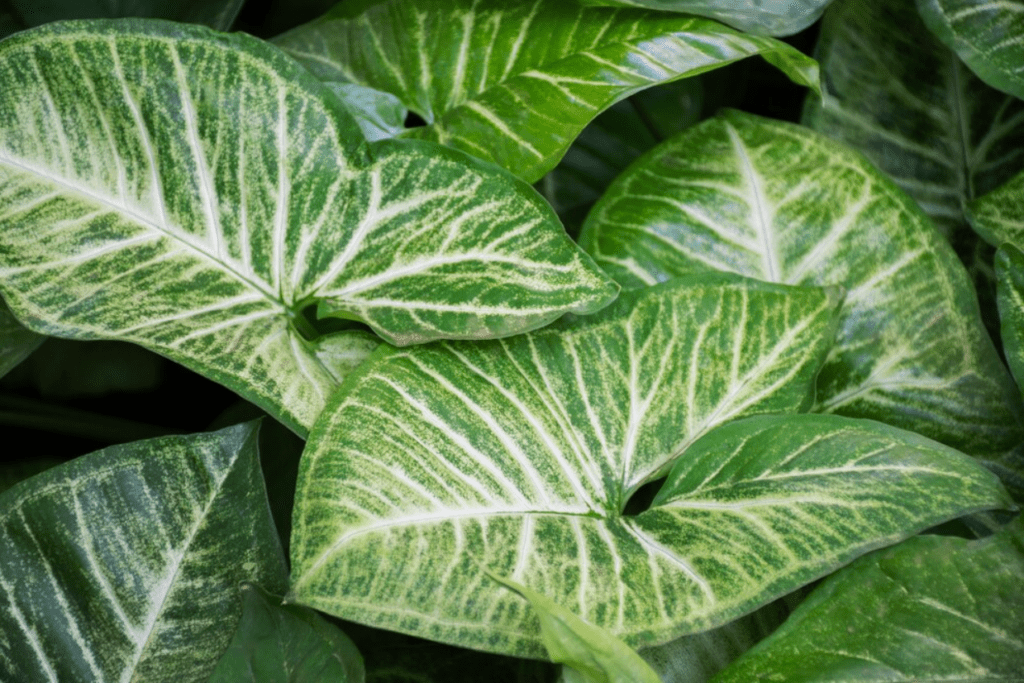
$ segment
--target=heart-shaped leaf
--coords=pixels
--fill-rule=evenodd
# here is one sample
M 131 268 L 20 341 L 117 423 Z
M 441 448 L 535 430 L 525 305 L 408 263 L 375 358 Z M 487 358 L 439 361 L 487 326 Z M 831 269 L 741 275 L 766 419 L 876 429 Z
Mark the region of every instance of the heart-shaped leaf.
M 1019 444 L 1024 435 L 1017 392 L 982 325 L 974 290 L 955 254 L 913 202 L 858 154 L 804 128 L 731 111 L 694 127 L 662 144 L 625 172 L 594 207 L 583 228 L 579 242 L 625 287 L 641 286 L 685 273 L 724 270 L 781 283 L 839 285 L 848 291 L 838 341 L 818 380 L 818 410 L 881 420 L 923 434 L 973 454 L 999 452 Z
M 999 186 L 1024 167 L 1024 102 L 988 86 L 963 65 L 960 59 L 928 31 L 912 3 L 881 0 L 847 0 L 831 5 L 824 17 L 816 54 L 821 63 L 825 87 L 822 99 L 808 98 L 803 123 L 862 152 L 915 200 L 954 244 L 962 244 L 967 227 L 964 214 L 967 203 Z
M 992 245 L 998 246 L 1005 242 L 1009 242 L 1020 247 L 1024 247 L 1024 170 L 1006 183 L 969 204 L 967 208 L 967 216 L 973 228 Z
M 788 45 L 772 39 L 744 34 L 710 20 L 649 11 L 578 7 L 571 3 L 534 0 L 370 0 L 357 3 L 341 2 L 327 15 L 278 37 L 274 42 L 326 81 L 350 82 L 392 93 L 429 125 L 411 130 L 407 135 L 442 142 L 503 166 L 531 183 L 539 179 L 557 163 L 573 140 L 591 119 L 615 102 L 649 86 L 697 74 L 758 53 L 799 83 L 818 89 L 817 64 Z
M 988 0 L 917 0 L 917 7 L 927 26 L 979 76 L 990 85 L 1016 97 L 1024 99 L 1024 30 L 1024 3 L 1019 0 L 1006 0 L 995 2 Z
M 117 338 L 141 344 L 228 386 L 304 435 L 336 384 L 335 370 L 323 357 L 343 346 L 360 349 L 366 340 L 342 341 L 349 333 L 310 342 L 301 332 L 304 308 L 317 303 L 319 314 L 361 319 L 392 343 L 405 344 L 441 337 L 472 338 L 507 335 L 544 325 L 569 310 L 589 312 L 612 300 L 616 289 L 570 241 L 551 210 L 533 189 L 506 173 L 448 148 L 422 142 L 384 140 L 369 146 L 336 97 L 298 65 L 271 46 L 243 34 L 222 35 L 200 27 L 140 21 L 94 22 L 47 26 L 0 42 L 0 92 L 19 94 L 0 101 L 0 284 L 14 313 L 34 331 L 80 338 Z
M 16 366 L 30 354 L 45 340 L 44 336 L 33 333 L 20 324 L 7 307 L 4 301 L 0 298 L 0 378 Z
M 990 538 L 973 541 L 953 537 L 921 536 L 862 558 L 825 581 L 778 631 L 714 679 L 714 683 L 744 683 L 757 680 L 781 680 L 805 683 L 837 683 L 841 681 L 1018 681 L 1024 654 L 1024 593 L 1020 590 L 1024 569 L 1024 525 L 1020 518 Z
M 747 0 L 581 0 L 584 4 L 598 6 L 614 6 L 637 7 L 692 14 L 713 18 L 752 34 L 782 36 L 793 34 L 809 26 L 817 20 L 825 8 L 833 0 L 815 0 L 751 2 Z
M 249 579 L 280 591 L 286 582 L 284 559 L 270 515 L 256 448 L 256 423 L 248 423 L 210 434 L 162 438 L 107 448 L 44 472 L 0 493 L 0 676 L 4 681 L 100 681 L 205 682 L 231 637 L 240 613 L 237 585 Z

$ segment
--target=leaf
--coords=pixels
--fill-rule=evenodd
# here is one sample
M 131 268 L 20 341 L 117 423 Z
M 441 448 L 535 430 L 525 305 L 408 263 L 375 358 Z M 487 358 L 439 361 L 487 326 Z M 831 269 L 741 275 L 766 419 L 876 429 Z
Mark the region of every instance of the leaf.
M 453 150 L 423 142 L 383 140 L 369 147 L 334 95 L 278 50 L 244 34 L 221 35 L 198 27 L 146 21 L 96 22 L 41 27 L 0 42 L 0 91 L 19 93 L 0 102 L 0 285 L 13 311 L 34 331 L 76 338 L 115 338 L 140 344 L 228 386 L 304 436 L 338 382 L 322 353 L 342 341 L 310 342 L 301 331 L 304 309 L 316 303 L 320 315 L 360 319 L 391 343 L 408 344 L 440 337 L 474 338 L 504 336 L 543 325 L 570 310 L 588 313 L 613 299 L 616 289 L 571 242 L 550 209 L 532 189 L 509 175 Z
M 973 289 L 954 253 L 912 201 L 859 155 L 804 128 L 731 111 L 692 128 L 660 145 L 620 176 L 587 217 L 579 242 L 624 287 L 637 287 L 687 273 L 723 270 L 771 281 L 798 284 L 839 285 L 847 290 L 839 338 L 819 378 L 817 410 L 885 421 L 975 454 L 998 452 L 1014 446 L 1024 438 L 1018 395 L 982 326 Z
M 990 0 L 917 0 L 917 7 L 927 26 L 977 74 L 991 86 L 1024 100 L 1024 43 L 1020 40 L 1024 32 L 1024 4 L 1018 0 L 1003 0 L 995 3 Z
M 553 168 L 580 131 L 602 110 L 644 88 L 698 74 L 758 53 L 800 84 L 818 88 L 817 66 L 813 61 L 782 42 L 741 33 L 709 20 L 647 11 L 588 8 L 540 0 L 424 0 L 415 4 L 399 0 L 366 0 L 358 3 L 340 2 L 329 14 L 276 38 L 274 42 L 325 81 L 349 82 L 392 93 L 409 109 L 429 124 L 405 135 L 441 142 L 502 166 L 533 183 Z
M 163 438 L 110 447 L 43 472 L 0 494 L 0 642 L 0 679 L 12 681 L 205 681 L 228 642 L 239 615 L 237 583 L 250 579 L 279 591 L 286 583 L 284 560 L 273 526 L 257 458 L 255 422 L 213 433 Z
M 638 7 L 706 16 L 725 23 L 752 34 L 782 36 L 794 34 L 813 24 L 832 0 L 799 0 L 795 2 L 750 2 L 746 0 L 581 0 L 584 4 L 598 6 L 615 6 Z
M 13 15 L 20 18 L 26 28 L 62 20 L 107 18 L 144 17 L 165 19 L 185 23 L 203 24 L 218 30 L 226 31 L 231 27 L 245 0 L 41 0 L 5 0 Z
M 5 375 L 33 352 L 46 338 L 31 332 L 20 324 L 7 307 L 4 301 L 0 298 L 0 377 Z
M 685 558 L 705 547 L 703 538 L 670 550 L 652 542 L 642 517 L 622 516 L 627 501 L 640 486 L 665 474 L 676 457 L 703 433 L 731 419 L 755 413 L 797 411 L 809 405 L 816 370 L 831 343 L 837 300 L 827 291 L 776 286 L 724 275 L 679 280 L 625 295 L 607 310 L 506 340 L 472 343 L 442 343 L 403 350 L 384 348 L 345 381 L 311 435 L 300 466 L 293 526 L 291 600 L 343 618 L 473 648 L 526 656 L 543 656 L 534 616 L 481 575 L 480 564 L 539 591 L 638 648 L 722 624 L 774 597 L 732 575 L 696 576 Z M 772 590 L 796 588 L 779 579 Z
M 1024 392 L 1024 251 L 1011 243 L 1006 243 L 997 252 L 996 265 L 998 288 L 998 305 L 1000 317 L 1003 347 L 1007 362 L 1020 390 Z M 1024 396 L 1023 392 L 1017 396 Z
M 797 610 L 781 628 L 714 679 L 715 683 L 744 683 L 755 680 L 782 680 L 795 682 L 883 681 L 1019 681 L 1024 652 L 1024 594 L 1019 590 L 1024 572 L 1024 526 L 1019 518 L 995 536 L 975 541 L 943 536 L 920 536 L 863 558 L 826 580 Z
M 1005 184 L 970 203 L 967 208 L 967 216 L 973 228 L 992 245 L 998 246 L 1005 242 L 1009 242 L 1019 247 L 1024 246 L 1024 170 Z
M 344 106 L 356 120 L 366 139 L 371 142 L 396 136 L 405 131 L 404 122 L 409 112 L 394 95 L 351 83 L 328 82 L 326 84 L 339 98 Z
M 544 645 L 552 662 L 564 664 L 579 672 L 584 682 L 601 683 L 661 683 L 657 675 L 637 653 L 607 631 L 584 621 L 570 611 L 549 598 L 519 583 L 485 570 L 486 574 L 494 580 L 527 600 L 538 616 Z
M 221 658 L 209 680 L 210 683 L 319 683 L 330 681 L 337 683 L 363 683 L 365 676 L 362 658 L 352 641 L 340 630 L 309 609 L 291 605 L 281 605 L 279 599 L 253 584 L 244 584 L 241 588 L 243 609 L 241 622 L 228 649 Z
M 824 18 L 816 54 L 822 65 L 824 97 L 807 99 L 803 120 L 804 124 L 863 153 L 921 206 L 944 235 L 956 244 L 965 243 L 966 220 L 964 214 L 968 203 L 1005 182 L 1024 166 L 1024 103 L 986 85 L 964 66 L 960 59 L 929 32 L 911 3 L 889 2 L 882 0 L 844 0 L 831 5 Z

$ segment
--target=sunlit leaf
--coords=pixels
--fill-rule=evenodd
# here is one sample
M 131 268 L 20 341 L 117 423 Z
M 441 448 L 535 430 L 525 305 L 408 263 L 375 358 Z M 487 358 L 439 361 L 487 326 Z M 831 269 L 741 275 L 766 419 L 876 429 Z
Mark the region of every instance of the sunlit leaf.
M 581 0 L 586 5 L 638 7 L 700 15 L 713 18 L 740 29 L 754 34 L 784 36 L 798 32 L 816 21 L 824 9 L 833 0 L 770 0 L 752 3 L 748 0 Z
M 79 338 L 116 338 L 141 344 L 232 388 L 304 435 L 336 384 L 336 369 L 322 355 L 339 342 L 310 341 L 303 311 L 316 303 L 320 315 L 360 319 L 393 344 L 407 344 L 431 339 L 504 336 L 543 325 L 570 310 L 587 313 L 608 303 L 616 289 L 570 241 L 550 209 L 533 189 L 508 174 L 451 149 L 423 142 L 383 140 L 369 146 L 336 97 L 280 51 L 244 34 L 219 35 L 202 27 L 143 21 L 66 23 L 22 33 L 0 43 L 0 91 L 18 94 L 0 99 L 0 288 L 20 320 L 35 331 Z
M 818 381 L 818 410 L 885 421 L 975 454 L 998 452 L 1013 447 L 1024 438 L 1017 392 L 981 323 L 975 292 L 955 254 L 913 202 L 858 154 L 804 128 L 732 111 L 700 124 L 662 144 L 620 176 L 587 218 L 579 241 L 611 275 L 626 287 L 642 286 L 682 274 L 722 270 L 783 283 L 837 285 L 847 290 L 839 338 Z
M 0 298 L 0 377 L 6 374 L 28 356 L 45 340 L 44 336 L 33 333 L 20 324 L 7 307 L 4 301 Z
M 237 590 L 238 582 L 251 579 L 278 591 L 287 583 L 284 560 L 271 519 L 257 455 L 255 422 L 213 433 L 156 439 L 107 448 L 45 471 L 0 494 L 0 679 L 7 681 L 132 681 L 205 682 L 230 639 L 241 610 Z
M 413 3 L 402 0 L 370 0 L 356 3 L 342 2 L 326 15 L 277 38 L 274 42 L 327 82 L 350 82 L 391 93 L 429 125 L 411 130 L 405 135 L 441 142 L 503 166 L 531 183 L 555 166 L 575 137 L 600 111 L 644 88 L 707 71 L 758 53 L 800 84 L 818 88 L 817 64 L 796 50 L 776 40 L 745 34 L 710 20 L 642 10 L 578 7 L 571 3 L 534 0 L 425 0 Z
M 928 27 L 980 77 L 992 86 L 1024 100 L 1024 3 L 1019 0 L 917 0 L 917 7 Z
M 967 215 L 973 228 L 983 237 L 993 245 L 998 246 L 1005 242 L 1009 242 L 1019 247 L 1024 247 L 1024 170 L 1005 184 L 972 202 L 968 207 Z
M 853 681 L 925 682 L 930 681 L 1019 681 L 1024 653 L 1024 593 L 1020 589 L 1024 575 L 1024 524 L 1020 518 L 990 538 L 972 541 L 954 537 L 921 536 L 864 557 L 825 581 L 778 631 L 713 680 L 717 683 L 746 683 L 757 680 L 776 680 L 797 683 L 833 683 Z

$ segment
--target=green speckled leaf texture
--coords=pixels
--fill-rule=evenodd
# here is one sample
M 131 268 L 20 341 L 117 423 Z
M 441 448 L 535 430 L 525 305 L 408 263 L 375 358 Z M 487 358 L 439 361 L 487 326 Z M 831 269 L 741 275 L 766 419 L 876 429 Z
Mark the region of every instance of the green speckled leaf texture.
M 848 291 L 838 341 L 818 380 L 818 410 L 875 419 L 923 434 L 973 454 L 998 452 L 1013 447 L 1024 438 L 1017 392 L 982 325 L 973 288 L 955 254 L 913 202 L 856 153 L 806 129 L 731 111 L 701 124 L 662 144 L 621 175 L 587 218 L 579 242 L 625 287 L 641 286 L 686 273 L 722 270 L 783 283 L 837 285 Z
M 7 307 L 4 301 L 0 298 L 0 377 L 6 374 L 23 360 L 44 341 L 45 337 L 31 332 L 19 323 Z
M 992 245 L 998 246 L 1005 242 L 1009 242 L 1019 247 L 1024 247 L 1024 170 L 1003 185 L 972 202 L 968 207 L 967 216 L 973 228 Z
M 18 318 L 37 332 L 81 338 L 116 338 L 141 344 L 232 388 L 304 435 L 337 382 L 299 326 L 302 309 L 317 303 L 319 314 L 360 319 L 393 344 L 408 344 L 440 337 L 471 338 L 502 336 L 541 326 L 570 310 L 586 313 L 610 302 L 616 289 L 567 238 L 549 206 L 530 188 L 510 175 L 446 147 L 415 141 L 366 143 L 356 124 L 321 83 L 273 47 L 242 34 L 218 34 L 203 28 L 153 21 L 117 22 L 71 22 L 22 33 L 0 44 L 0 287 Z
M 967 203 L 1002 184 L 1024 167 L 1024 102 L 988 86 L 967 69 L 958 57 L 927 30 L 912 3 L 883 0 L 841 0 L 830 6 L 824 18 L 816 53 L 822 67 L 824 98 L 808 98 L 803 120 L 806 125 L 863 153 L 917 202 L 946 236 L 957 242 L 967 227 L 964 214 Z
M 745 34 L 710 20 L 634 9 L 584 8 L 569 3 L 538 0 L 371 0 L 357 3 L 342 2 L 327 15 L 278 37 L 274 42 L 324 80 L 350 82 L 392 93 L 429 124 L 406 134 L 440 142 L 501 165 L 531 183 L 555 166 L 577 134 L 603 109 L 643 88 L 700 73 L 758 53 L 786 72 L 796 82 L 818 88 L 817 63 L 787 45 L 773 39 Z
M 1000 248 L 996 256 L 996 263 L 998 294 L 997 299 L 1004 350 L 1010 369 L 1020 388 L 1024 391 L 1024 251 L 1016 245 L 1007 243 Z
M 927 26 L 980 77 L 992 86 L 1024 100 L 1024 3 L 1020 0 L 916 0 L 918 9 Z
M 249 422 L 214 433 L 156 439 L 107 448 L 39 474 L 0 494 L 0 676 L 3 681 L 128 681 L 204 683 L 227 645 L 241 612 L 237 584 L 250 579 L 277 591 L 287 583 L 284 559 L 268 506 L 257 454 L 257 425 Z
M 817 20 L 824 9 L 832 0 L 762 0 L 754 2 L 747 0 L 581 0 L 584 4 L 598 6 L 617 6 L 636 7 L 706 16 L 720 21 L 752 34 L 782 36 L 793 34 L 807 27 Z
M 776 633 L 715 678 L 713 683 L 745 683 L 764 680 L 798 683 L 834 683 L 855 681 L 924 682 L 972 681 L 1001 682 L 1020 681 L 1024 659 L 1024 614 L 1024 522 L 1019 518 L 990 538 L 971 541 L 953 537 L 921 536 L 858 560 L 823 583 Z

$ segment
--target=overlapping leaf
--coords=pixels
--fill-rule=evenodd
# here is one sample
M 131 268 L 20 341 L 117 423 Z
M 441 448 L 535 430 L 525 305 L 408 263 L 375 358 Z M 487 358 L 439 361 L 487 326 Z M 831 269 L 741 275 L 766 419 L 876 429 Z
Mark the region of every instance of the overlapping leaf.
M 0 494 L 0 677 L 6 681 L 144 681 L 205 682 L 227 644 L 240 614 L 237 583 L 250 579 L 279 591 L 287 580 L 284 559 L 271 520 L 256 450 L 256 424 L 248 423 L 210 434 L 156 439 L 108 448 L 46 471 Z
M 1009 242 L 1020 247 L 1024 247 L 1024 170 L 1008 182 L 974 201 L 968 207 L 967 216 L 973 228 L 994 246 L 998 246 L 1005 242 Z
M 637 7 L 693 14 L 713 18 L 750 33 L 761 35 L 785 36 L 798 32 L 815 22 L 831 0 L 796 0 L 757 2 L 746 0 L 581 0 L 585 4 L 599 6 L 618 6 Z
M 1024 27 L 1024 2 L 1017 0 L 916 0 L 918 9 L 927 26 L 980 77 L 992 86 L 1024 100 Z
M 588 216 L 579 241 L 612 276 L 630 288 L 686 273 L 725 270 L 780 283 L 838 285 L 848 290 L 839 340 L 819 378 L 818 410 L 881 420 L 926 435 L 972 453 L 993 453 L 1015 446 L 1023 436 L 1017 393 L 981 324 L 974 291 L 954 253 L 912 201 L 858 155 L 803 128 L 732 111 L 690 129 L 660 146 L 621 176 Z
M 958 57 L 928 31 L 911 3 L 896 3 L 883 0 L 844 0 L 831 6 L 825 15 L 816 54 L 822 65 L 824 98 L 808 98 L 803 123 L 864 153 L 877 166 L 884 171 L 927 212 L 942 232 L 956 243 L 962 243 L 966 226 L 964 214 L 967 203 L 1005 182 L 1024 166 L 1024 102 L 988 86 L 965 67 Z
M 325 80 L 355 83 L 391 93 L 429 124 L 406 135 L 442 142 L 503 166 L 530 182 L 536 181 L 554 166 L 586 124 L 609 105 L 649 86 L 696 74 L 760 53 L 797 82 L 817 88 L 817 64 L 794 49 L 773 39 L 745 34 L 709 20 L 641 10 L 588 8 L 541 0 L 428 0 L 412 3 L 401 0 L 374 0 L 358 3 L 342 2 L 325 16 L 276 38 L 275 42 Z
M 2 299 L 0 299 L 0 377 L 6 374 L 23 360 L 44 341 L 45 337 L 31 332 L 19 323 L 11 313 Z
M 987 539 L 972 541 L 953 537 L 921 536 L 861 559 L 830 578 L 806 600 L 780 630 L 713 680 L 717 683 L 744 683 L 755 680 L 784 680 L 796 683 L 854 681 L 1019 681 L 1024 652 L 1024 595 L 1020 589 L 1024 571 L 1024 526 L 1019 518 L 1004 530 Z
M 368 147 L 353 120 L 319 82 L 274 48 L 242 34 L 222 35 L 197 27 L 140 21 L 71 23 L 24 32 L 0 44 L 0 92 L 18 94 L 0 98 L 0 284 L 13 311 L 35 331 L 81 338 L 112 337 L 142 344 L 229 386 L 304 435 L 336 383 L 336 369 L 325 357 L 366 348 L 365 338 L 344 332 L 312 342 L 300 333 L 303 309 L 317 302 L 320 314 L 362 319 L 391 342 L 403 344 L 441 337 L 474 338 L 505 335 L 540 326 L 570 310 L 585 312 L 605 305 L 615 294 L 614 287 L 570 241 L 547 205 L 529 186 L 455 151 L 429 143 L 382 141 Z

